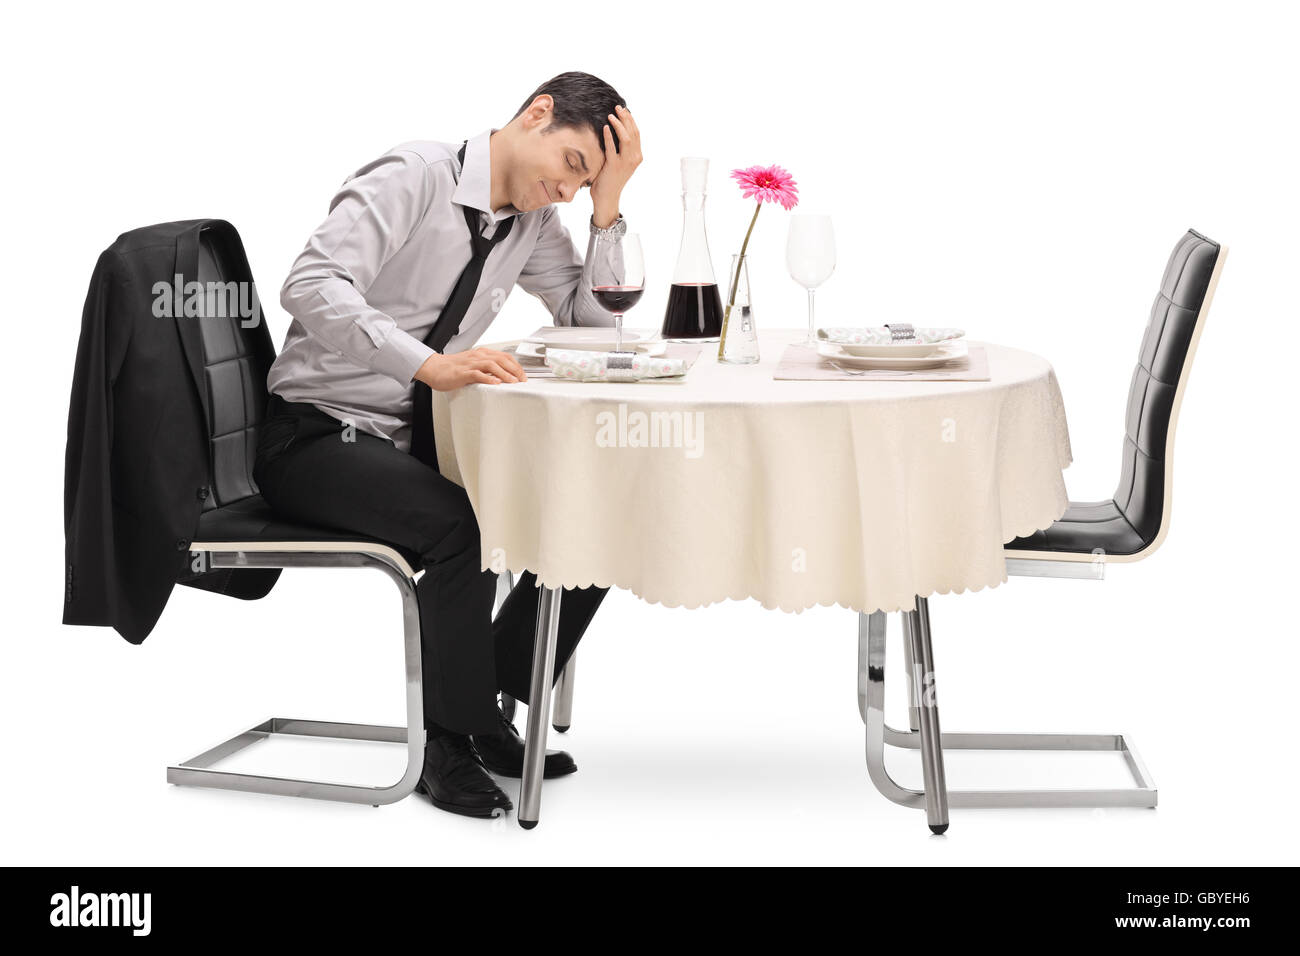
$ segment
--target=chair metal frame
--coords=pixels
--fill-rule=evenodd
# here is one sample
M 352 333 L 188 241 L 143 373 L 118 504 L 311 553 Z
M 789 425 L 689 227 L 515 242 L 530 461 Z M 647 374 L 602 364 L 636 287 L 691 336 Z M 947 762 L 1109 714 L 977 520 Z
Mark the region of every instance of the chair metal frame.
M 869 777 L 881 795 L 903 806 L 925 809 L 930 830 L 938 834 L 948 830 L 948 808 L 1156 807 L 1158 790 L 1130 738 L 1120 734 L 1032 733 L 943 733 L 940 728 L 927 598 L 916 596 L 914 610 L 901 612 L 909 706 L 909 731 L 892 728 L 885 718 L 886 612 L 859 613 L 858 708 L 866 730 L 866 761 Z M 1134 780 L 1131 787 L 1085 789 L 949 790 L 946 784 L 943 750 L 1022 751 L 1120 751 Z M 898 785 L 885 767 L 885 745 L 921 751 L 924 790 L 915 790 Z M 1046 576 L 1082 576 L 1053 568 Z
M 407 727 L 277 717 L 273 716 L 187 760 L 167 767 L 167 781 L 172 784 L 311 798 L 380 806 L 401 800 L 414 790 L 423 768 L 425 737 L 421 667 L 421 643 L 415 572 L 395 550 L 380 544 L 361 542 L 193 542 L 191 553 L 204 553 L 211 568 L 370 568 L 382 572 L 396 584 L 402 600 L 406 691 Z M 276 736 L 305 736 L 406 744 L 407 766 L 399 781 L 385 785 L 346 784 L 298 778 L 243 773 L 217 769 L 214 764 L 258 742 Z
M 1157 788 L 1129 737 L 1119 734 L 943 734 L 939 725 L 927 599 L 917 595 L 915 609 L 902 613 L 909 702 L 909 731 L 895 730 L 884 719 L 884 698 L 886 616 L 881 612 L 859 615 L 859 709 L 866 728 L 866 756 L 870 780 L 885 797 L 901 805 L 926 809 L 929 827 L 938 834 L 948 829 L 948 808 L 1033 807 L 1157 807 Z M 1134 781 L 1133 787 L 1103 789 L 947 791 L 943 763 L 944 748 L 978 750 L 1117 751 L 1122 754 Z M 1150 556 L 1166 540 L 1172 517 L 1174 443 L 1179 414 L 1189 374 L 1229 248 L 1220 244 L 1177 382 L 1165 444 L 1164 495 L 1160 528 L 1153 539 L 1133 554 L 1077 553 L 1007 549 L 1004 556 L 1008 575 L 1101 580 L 1108 562 L 1134 562 Z M 885 745 L 921 750 L 924 792 L 901 787 L 889 775 L 884 764 Z

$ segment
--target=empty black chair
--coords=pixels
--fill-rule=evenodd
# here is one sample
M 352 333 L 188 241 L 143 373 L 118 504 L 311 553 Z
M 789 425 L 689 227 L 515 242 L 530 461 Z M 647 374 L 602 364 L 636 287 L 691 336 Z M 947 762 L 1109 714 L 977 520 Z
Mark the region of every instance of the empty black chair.
M 884 721 L 884 697 L 886 614 L 859 615 L 859 708 L 865 724 L 868 774 L 878 789 L 895 803 L 925 810 L 931 829 L 942 834 L 948 827 L 948 807 L 1156 807 L 1158 790 L 1129 739 L 1120 734 L 978 733 L 941 733 L 934 691 L 934 666 L 926 599 L 918 597 L 915 610 L 902 613 L 911 730 L 896 730 Z M 1225 247 L 1190 229 L 1178 242 L 1168 262 L 1152 308 L 1130 386 L 1120 482 L 1111 500 L 1070 504 L 1064 516 L 1048 528 L 1005 544 L 1007 573 L 1043 577 L 1101 578 L 1107 561 L 1135 561 L 1150 555 L 1164 540 L 1170 525 L 1174 431 L 1190 368 L 1227 252 Z M 1124 756 L 1134 786 L 1092 789 L 948 791 L 942 752 L 953 749 L 985 750 L 1114 751 Z M 925 786 L 919 792 L 894 782 L 884 766 L 885 745 L 920 750 Z
M 1111 500 L 1085 503 L 1071 502 L 1064 516 L 1048 528 L 1005 544 L 1009 559 L 1081 561 L 1134 561 L 1150 555 L 1163 541 L 1168 531 L 1172 499 L 1173 441 L 1180 402 L 1226 249 L 1192 229 L 1187 232 L 1173 250 L 1152 308 L 1129 390 L 1120 480 Z

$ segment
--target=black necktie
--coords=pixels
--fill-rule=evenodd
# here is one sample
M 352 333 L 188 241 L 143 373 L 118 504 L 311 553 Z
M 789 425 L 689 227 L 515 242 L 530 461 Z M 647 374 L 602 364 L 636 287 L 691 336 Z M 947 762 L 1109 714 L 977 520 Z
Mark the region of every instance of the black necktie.
M 481 235 L 478 211 L 468 206 L 462 206 L 473 247 L 473 256 L 459 277 L 448 301 L 425 340 L 425 344 L 439 353 L 456 333 L 474 297 L 487 258 L 493 247 L 507 237 L 514 223 L 514 217 L 507 218 L 498 225 L 492 237 L 488 239 Z M 432 389 L 422 382 L 416 382 L 414 387 L 412 428 L 410 453 L 423 463 L 437 469 L 437 460 L 432 419 Z M 462 173 L 467 140 L 458 152 Z

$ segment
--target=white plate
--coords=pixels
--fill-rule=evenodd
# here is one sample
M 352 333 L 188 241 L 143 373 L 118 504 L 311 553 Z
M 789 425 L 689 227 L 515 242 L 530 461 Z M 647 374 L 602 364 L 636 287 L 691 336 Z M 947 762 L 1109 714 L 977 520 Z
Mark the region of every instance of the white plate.
M 524 342 L 558 348 L 603 351 L 615 349 L 616 330 L 611 327 L 550 327 L 538 329 L 533 335 L 523 339 Z M 647 346 L 657 340 L 658 332 L 651 330 L 641 330 L 624 328 L 623 333 L 623 346 L 625 350 L 635 349 L 644 351 Z
M 934 343 L 874 345 L 844 343 L 838 346 L 847 354 L 858 357 L 897 358 L 919 358 L 933 355 L 945 346 L 946 342 Z
M 935 353 L 928 355 L 907 357 L 899 356 L 887 357 L 854 355 L 845 350 L 849 347 L 822 341 L 818 343 L 818 354 L 835 362 L 856 367 L 886 369 L 924 369 L 938 367 L 966 356 L 967 352 L 966 343 L 962 340 L 952 340 L 935 344 Z

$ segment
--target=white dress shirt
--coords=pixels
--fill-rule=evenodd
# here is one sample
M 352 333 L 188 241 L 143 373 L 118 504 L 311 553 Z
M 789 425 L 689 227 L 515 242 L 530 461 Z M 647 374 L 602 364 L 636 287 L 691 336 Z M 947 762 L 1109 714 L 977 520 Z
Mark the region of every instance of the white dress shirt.
M 290 402 L 311 402 L 325 412 L 409 450 L 413 375 L 433 352 L 424 342 L 473 253 L 462 205 L 479 210 L 484 235 L 490 237 L 504 218 L 517 217 L 509 236 L 493 248 L 460 329 L 443 350 L 446 355 L 474 347 L 516 284 L 543 301 L 557 325 L 609 326 L 614 319 L 591 294 L 592 234 L 583 259 L 553 205 L 522 213 L 512 204 L 494 212 L 491 208 L 489 137 L 494 127 L 468 140 L 463 170 L 457 156 L 461 143 L 413 142 L 397 146 L 348 177 L 332 201 L 327 218 L 311 236 L 282 286 L 279 302 L 293 318 L 282 348 L 268 375 L 268 388 Z

